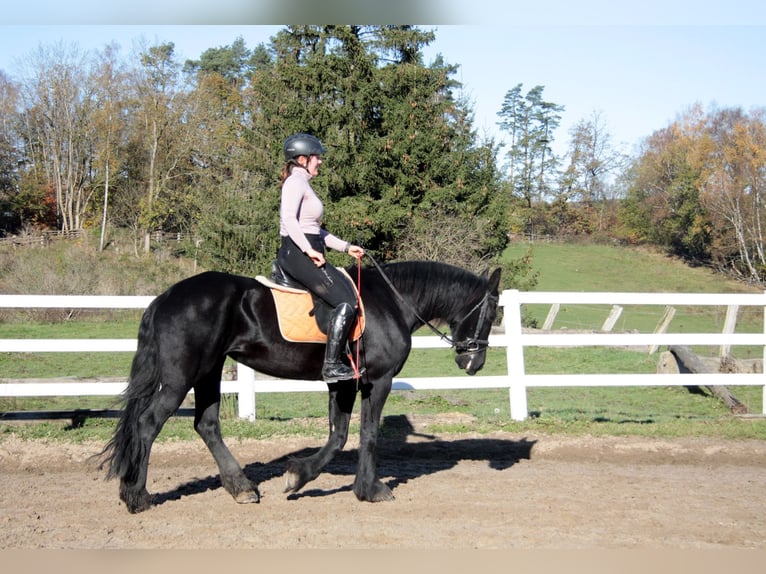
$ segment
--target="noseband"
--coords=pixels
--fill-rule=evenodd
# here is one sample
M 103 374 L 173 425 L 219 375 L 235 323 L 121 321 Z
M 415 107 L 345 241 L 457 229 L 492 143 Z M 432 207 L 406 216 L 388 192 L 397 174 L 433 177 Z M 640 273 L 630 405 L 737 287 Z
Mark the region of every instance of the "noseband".
M 490 344 L 488 340 L 479 338 L 481 327 L 488 312 L 489 303 L 498 301 L 497 297 L 486 292 L 481 300 L 468 311 L 458 322 L 459 324 L 466 320 L 478 308 L 480 308 L 479 318 L 476 325 L 474 336 L 456 342 L 448 335 L 437 328 L 429 321 L 421 317 L 417 311 L 401 294 L 396 288 L 373 257 L 369 253 L 365 252 L 365 254 L 372 262 L 375 267 L 389 287 L 399 300 L 402 303 L 409 308 L 420 322 L 429 328 L 444 341 L 450 344 L 456 351 L 458 355 L 472 354 L 485 349 Z

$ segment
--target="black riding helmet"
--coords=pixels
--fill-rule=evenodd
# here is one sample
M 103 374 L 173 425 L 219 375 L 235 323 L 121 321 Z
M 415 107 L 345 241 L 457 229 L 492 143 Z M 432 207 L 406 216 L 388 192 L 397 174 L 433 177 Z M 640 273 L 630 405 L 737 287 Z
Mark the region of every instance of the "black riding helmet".
M 283 149 L 285 161 L 289 161 L 294 160 L 300 156 L 323 155 L 326 151 L 318 138 L 310 134 L 304 133 L 298 133 L 290 136 L 286 139 L 283 145 Z

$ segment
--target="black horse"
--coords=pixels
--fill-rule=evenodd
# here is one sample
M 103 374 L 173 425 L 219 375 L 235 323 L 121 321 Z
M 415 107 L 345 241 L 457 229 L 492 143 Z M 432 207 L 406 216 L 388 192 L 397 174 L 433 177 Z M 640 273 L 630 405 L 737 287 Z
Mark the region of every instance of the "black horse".
M 146 488 L 148 463 L 152 443 L 169 417 L 175 412 L 191 388 L 195 393 L 194 427 L 215 458 L 224 488 L 240 503 L 259 502 L 259 490 L 247 477 L 222 440 L 219 421 L 220 379 L 226 356 L 259 371 L 280 378 L 319 380 L 325 345 L 287 342 L 280 335 L 274 302 L 269 290 L 255 279 L 218 272 L 205 272 L 178 282 L 152 301 L 142 317 L 122 413 L 114 434 L 102 453 L 104 463 L 109 465 L 107 478 L 120 478 L 120 496 L 132 514 L 149 508 L 152 502 Z M 392 385 L 392 379 L 401 369 L 411 349 L 411 334 L 425 322 L 439 320 L 449 324 L 458 366 L 472 375 L 484 365 L 489 332 L 496 314 L 500 270 L 480 276 L 450 265 L 431 262 L 401 262 L 361 269 L 361 286 L 367 324 L 358 352 L 364 372 L 362 379 L 329 384 L 329 436 L 325 445 L 311 456 L 288 461 L 285 492 L 295 492 L 317 476 L 346 443 L 352 410 L 358 391 L 362 398 L 360 444 L 353 490 L 358 499 L 368 501 L 392 500 L 392 492 L 377 476 L 376 444 L 382 410 Z

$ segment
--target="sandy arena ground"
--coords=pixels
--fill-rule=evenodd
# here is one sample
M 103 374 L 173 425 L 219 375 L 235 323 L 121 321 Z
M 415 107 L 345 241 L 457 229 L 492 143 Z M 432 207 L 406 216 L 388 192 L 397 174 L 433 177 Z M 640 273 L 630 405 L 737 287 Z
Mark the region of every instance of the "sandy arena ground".
M 429 435 L 427 421 L 406 421 L 401 432 L 380 440 L 380 477 L 394 490 L 395 502 L 371 504 L 357 501 L 351 490 L 356 461 L 355 438 L 319 478 L 295 496 L 283 494 L 285 457 L 308 454 L 321 445 L 318 439 L 289 438 L 263 441 L 226 440 L 250 478 L 258 482 L 262 497 L 260 504 L 239 505 L 222 489 L 214 462 L 201 440 L 156 444 L 151 456 L 148 489 L 155 497 L 155 506 L 142 514 L 130 515 L 117 497 L 118 482 L 108 481 L 88 458 L 100 450 L 101 444 L 76 445 L 7 439 L 0 443 L 0 549 L 378 549 L 766 549 L 766 441 L 735 442 L 705 439 L 655 440 L 640 438 L 576 438 L 560 436 L 468 435 Z

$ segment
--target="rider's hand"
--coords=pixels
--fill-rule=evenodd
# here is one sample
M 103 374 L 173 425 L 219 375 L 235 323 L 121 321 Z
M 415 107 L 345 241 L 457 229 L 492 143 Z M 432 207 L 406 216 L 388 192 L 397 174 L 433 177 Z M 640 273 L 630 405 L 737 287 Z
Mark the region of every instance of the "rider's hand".
M 324 257 L 322 253 L 317 251 L 313 249 L 309 249 L 306 253 L 309 257 L 314 263 L 318 267 L 322 267 L 326 262 Z
M 350 245 L 347 251 L 349 255 L 357 259 L 360 259 L 364 254 L 364 250 L 362 247 L 355 245 Z

